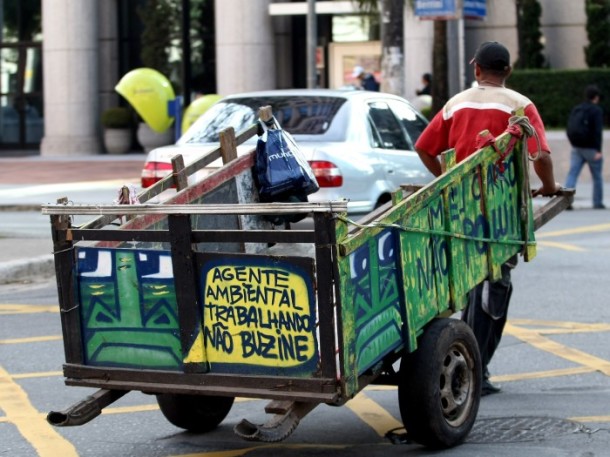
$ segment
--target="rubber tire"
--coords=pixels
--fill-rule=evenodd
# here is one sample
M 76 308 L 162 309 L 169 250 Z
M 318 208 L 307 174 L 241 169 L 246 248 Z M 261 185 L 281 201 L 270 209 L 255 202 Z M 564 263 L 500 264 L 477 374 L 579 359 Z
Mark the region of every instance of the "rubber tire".
M 210 431 L 217 427 L 225 418 L 229 412 L 234 402 L 234 397 L 194 395 L 170 394 L 156 394 L 158 404 L 162 413 L 169 422 L 178 427 L 187 430 L 191 432 L 202 433 Z
M 419 340 L 417 350 L 404 356 L 401 361 L 398 391 L 400 413 L 409 438 L 414 441 L 429 447 L 437 449 L 449 448 L 459 444 L 465 440 L 475 422 L 479 407 L 482 383 L 482 374 L 481 361 L 477 343 L 473 333 L 469 326 L 461 320 L 445 318 L 439 318 L 430 323 Z

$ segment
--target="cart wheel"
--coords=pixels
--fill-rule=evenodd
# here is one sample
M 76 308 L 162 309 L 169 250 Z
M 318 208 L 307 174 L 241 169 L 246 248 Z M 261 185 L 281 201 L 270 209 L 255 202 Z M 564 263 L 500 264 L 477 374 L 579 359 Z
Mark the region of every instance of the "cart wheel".
M 418 343 L 419 349 L 402 357 L 398 392 L 400 413 L 409 438 L 421 444 L 435 448 L 446 448 L 454 446 L 464 441 L 475 421 L 479 407 L 482 381 L 481 376 L 482 369 L 477 343 L 470 327 L 461 320 L 443 318 L 434 320 L 425 330 Z
M 156 394 L 158 404 L 162 413 L 169 422 L 176 426 L 192 432 L 207 432 L 215 428 L 222 422 L 229 412 L 234 401 L 233 397 L 195 395 L 167 394 Z

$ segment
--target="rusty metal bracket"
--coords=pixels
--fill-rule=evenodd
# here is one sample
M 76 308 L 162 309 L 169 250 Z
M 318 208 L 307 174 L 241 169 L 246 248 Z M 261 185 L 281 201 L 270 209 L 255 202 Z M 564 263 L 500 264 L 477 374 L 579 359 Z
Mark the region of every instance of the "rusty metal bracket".
M 51 425 L 58 426 L 76 426 L 85 424 L 101 414 L 102 409 L 125 395 L 128 391 L 100 389 L 92 395 L 87 397 L 63 411 L 58 412 L 54 411 L 49 412 L 47 416 L 47 420 Z
M 266 413 L 276 413 L 267 423 L 260 425 L 252 423 L 244 419 L 234 427 L 234 433 L 243 439 L 249 441 L 272 442 L 278 442 L 283 440 L 289 436 L 297 427 L 301 419 L 316 407 L 317 403 L 306 402 L 278 401 L 272 401 L 265 408 Z

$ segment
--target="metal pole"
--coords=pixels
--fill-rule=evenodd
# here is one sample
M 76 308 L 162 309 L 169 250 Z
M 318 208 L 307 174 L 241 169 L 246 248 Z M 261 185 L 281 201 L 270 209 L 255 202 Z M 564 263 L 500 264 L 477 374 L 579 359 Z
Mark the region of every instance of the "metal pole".
M 182 0 L 182 66 L 183 100 L 184 106 L 188 106 L 190 104 L 191 92 L 191 52 L 190 29 L 190 0 Z
M 466 75 L 465 42 L 465 38 L 464 21 L 463 16 L 458 19 L 458 59 L 459 79 L 458 77 L 459 85 L 458 92 L 463 91 L 466 87 Z
M 311 89 L 317 87 L 316 53 L 317 49 L 317 21 L 315 9 L 315 0 L 308 0 L 307 25 L 307 88 Z

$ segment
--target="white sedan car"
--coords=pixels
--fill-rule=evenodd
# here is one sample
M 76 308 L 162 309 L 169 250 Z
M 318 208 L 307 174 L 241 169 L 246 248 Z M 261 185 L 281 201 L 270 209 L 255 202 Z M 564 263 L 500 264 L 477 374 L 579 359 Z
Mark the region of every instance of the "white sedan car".
M 211 149 L 218 147 L 219 132 L 230 126 L 238 133 L 257 121 L 257 112 L 260 107 L 269 105 L 281 127 L 291 133 L 300 149 L 311 165 L 320 187 L 320 191 L 308 196 L 311 202 L 347 199 L 349 212 L 359 214 L 366 213 L 389 200 L 391 192 L 402 184 L 426 185 L 433 178 L 414 151 L 414 144 L 427 123 L 426 119 L 408 102 L 402 98 L 384 93 L 350 90 L 302 90 L 268 91 L 238 94 L 227 97 L 212 106 L 188 129 L 175 145 L 154 149 L 148 154 L 142 174 L 142 187 L 148 187 L 171 172 L 171 158 L 181 153 L 187 165 Z M 253 148 L 257 138 L 253 138 L 237 152 L 242 153 Z

